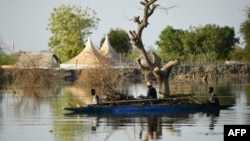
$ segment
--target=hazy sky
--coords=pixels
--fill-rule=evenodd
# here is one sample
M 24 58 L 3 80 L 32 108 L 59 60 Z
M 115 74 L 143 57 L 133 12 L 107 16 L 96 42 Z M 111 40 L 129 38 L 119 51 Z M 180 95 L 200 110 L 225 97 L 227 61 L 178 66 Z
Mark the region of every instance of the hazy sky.
M 142 16 L 142 8 L 139 2 L 141 0 L 0 0 L 0 40 L 4 41 L 4 46 L 7 47 L 11 45 L 12 41 L 14 41 L 15 47 L 14 51 L 25 51 L 38 52 L 42 50 L 49 50 L 48 41 L 51 35 L 50 31 L 46 30 L 49 18 L 53 8 L 58 7 L 63 4 L 70 5 L 75 4 L 79 4 L 84 8 L 89 7 L 97 12 L 97 16 L 101 19 L 97 30 L 93 30 L 91 37 L 94 44 L 98 47 L 101 38 L 105 36 L 111 28 L 121 28 L 127 31 L 136 29 L 136 24 L 129 20 L 138 15 Z M 147 48 L 156 48 L 155 42 L 163 29 L 169 25 L 179 29 L 189 29 L 190 26 L 203 26 L 207 24 L 215 24 L 221 26 L 226 26 L 234 27 L 236 35 L 240 37 L 239 30 L 240 24 L 245 21 L 246 18 L 244 10 L 246 6 L 250 6 L 250 0 L 158 0 L 159 4 L 164 7 L 176 6 L 166 12 L 159 9 L 150 17 L 148 28 L 144 29 L 143 38 L 144 43 Z M 9 51 L 5 49 L 5 53 Z

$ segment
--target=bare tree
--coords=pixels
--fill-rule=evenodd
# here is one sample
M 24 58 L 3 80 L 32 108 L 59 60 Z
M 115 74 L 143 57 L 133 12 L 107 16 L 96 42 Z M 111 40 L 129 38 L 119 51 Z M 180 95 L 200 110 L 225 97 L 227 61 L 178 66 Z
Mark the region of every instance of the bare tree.
M 144 61 L 145 59 L 145 64 L 142 64 L 141 59 L 138 59 L 137 61 L 142 69 L 152 71 L 158 82 L 159 86 L 159 93 L 163 94 L 165 96 L 170 95 L 169 82 L 169 76 L 173 67 L 179 64 L 179 61 L 173 60 L 164 65 L 161 65 L 161 58 L 154 53 L 150 53 L 149 56 L 145 48 L 142 39 L 142 34 L 143 30 L 147 27 L 149 23 L 148 22 L 149 17 L 151 16 L 159 5 L 154 3 L 158 0 L 145 0 L 140 2 L 141 6 L 142 4 L 144 8 L 144 12 L 143 17 L 144 18 L 140 19 L 140 16 L 134 17 L 133 21 L 137 24 L 137 30 L 131 31 L 129 31 L 133 45 L 134 45 L 139 49 L 142 54 Z

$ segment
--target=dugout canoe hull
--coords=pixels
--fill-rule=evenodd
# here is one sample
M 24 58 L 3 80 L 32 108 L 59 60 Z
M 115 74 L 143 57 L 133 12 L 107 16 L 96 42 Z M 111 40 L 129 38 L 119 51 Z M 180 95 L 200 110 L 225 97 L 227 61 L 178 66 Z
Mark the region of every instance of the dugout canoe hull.
M 97 115 L 106 115 L 104 114 L 113 115 L 134 115 L 153 114 L 166 114 L 170 113 L 191 112 L 217 112 L 215 111 L 230 109 L 230 107 L 233 107 L 233 105 L 218 105 L 198 104 L 175 104 L 171 105 L 165 104 L 155 104 L 151 105 L 132 105 L 110 106 L 94 105 L 82 107 L 66 107 L 62 109 L 69 111 L 74 114 L 78 114 Z

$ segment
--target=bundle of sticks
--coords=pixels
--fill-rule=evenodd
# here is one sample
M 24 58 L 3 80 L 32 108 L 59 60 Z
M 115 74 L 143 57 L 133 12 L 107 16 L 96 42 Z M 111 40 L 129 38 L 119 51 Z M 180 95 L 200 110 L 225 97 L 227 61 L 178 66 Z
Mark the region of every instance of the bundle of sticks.
M 178 94 L 170 95 L 165 98 L 161 99 L 151 100 L 147 101 L 146 98 L 141 98 L 141 100 L 139 100 L 133 96 L 131 95 L 125 94 L 118 92 L 110 87 L 109 88 L 107 91 L 108 92 L 104 94 L 106 97 L 104 101 L 102 102 L 113 103 L 117 101 L 122 101 L 122 103 L 119 102 L 119 106 L 121 104 L 129 104 L 127 103 L 133 104 L 140 104 L 142 105 L 151 103 L 152 104 L 200 104 L 204 103 L 195 97 L 195 94 Z M 144 99 L 146 100 L 143 100 Z M 127 102 L 126 101 L 127 99 Z
M 118 92 L 111 88 L 109 88 L 108 93 L 103 94 L 106 96 L 106 99 L 104 100 L 109 101 L 113 101 L 128 100 L 134 100 L 135 99 L 134 96 L 126 94 L 125 94 Z

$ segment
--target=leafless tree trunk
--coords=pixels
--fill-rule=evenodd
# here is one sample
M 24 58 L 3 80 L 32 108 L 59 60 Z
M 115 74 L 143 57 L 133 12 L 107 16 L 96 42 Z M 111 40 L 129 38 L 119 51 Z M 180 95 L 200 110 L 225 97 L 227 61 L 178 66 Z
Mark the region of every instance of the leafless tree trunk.
M 140 2 L 140 3 L 144 8 L 144 12 L 143 17 L 144 18 L 140 19 L 140 16 L 134 17 L 133 21 L 137 24 L 137 30 L 131 31 L 129 31 L 130 35 L 131 35 L 131 39 L 134 45 L 140 50 L 144 60 L 145 60 L 145 64 L 142 64 L 141 59 L 137 60 L 141 68 L 147 70 L 152 71 L 157 80 L 159 84 L 159 93 L 166 95 L 164 96 L 170 95 L 169 82 L 169 76 L 173 67 L 179 64 L 179 62 L 177 61 L 170 61 L 162 67 L 161 62 L 161 58 L 154 53 L 148 54 L 144 47 L 144 45 L 142 39 L 142 34 L 143 30 L 147 27 L 149 23 L 148 22 L 149 17 L 153 14 L 155 10 L 159 5 L 154 3 L 158 0 L 145 0 Z

